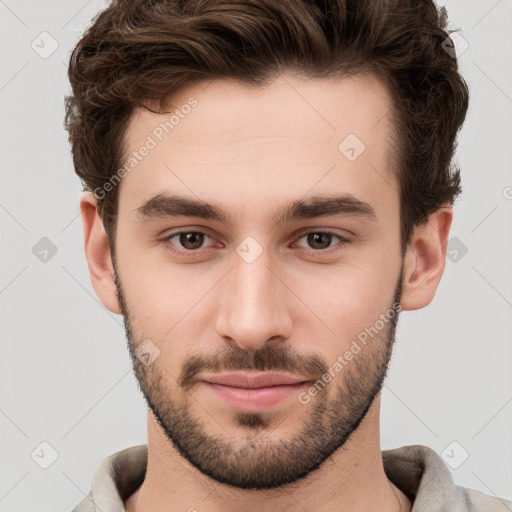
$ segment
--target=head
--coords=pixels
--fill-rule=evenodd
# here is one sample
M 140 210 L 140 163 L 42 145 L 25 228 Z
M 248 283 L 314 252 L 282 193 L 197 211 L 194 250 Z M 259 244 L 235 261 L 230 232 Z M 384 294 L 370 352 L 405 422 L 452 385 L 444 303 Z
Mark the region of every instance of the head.
M 82 203 L 87 258 L 94 287 L 103 303 L 112 311 L 123 314 L 135 371 L 152 415 L 173 446 L 199 470 L 218 481 L 243 488 L 269 488 L 296 481 L 316 469 L 352 437 L 372 409 L 387 373 L 399 311 L 429 305 L 442 275 L 453 202 L 460 192 L 460 172 L 452 163 L 457 134 L 467 111 L 468 91 L 454 60 L 441 46 L 446 37 L 446 14 L 429 1 L 275 1 L 147 2 L 114 2 L 94 20 L 72 53 L 69 70 L 72 93 L 67 99 L 66 125 L 69 130 L 75 168 L 87 191 Z M 285 372 L 309 382 L 292 398 L 262 410 L 228 406 L 202 381 L 206 376 L 232 370 Z

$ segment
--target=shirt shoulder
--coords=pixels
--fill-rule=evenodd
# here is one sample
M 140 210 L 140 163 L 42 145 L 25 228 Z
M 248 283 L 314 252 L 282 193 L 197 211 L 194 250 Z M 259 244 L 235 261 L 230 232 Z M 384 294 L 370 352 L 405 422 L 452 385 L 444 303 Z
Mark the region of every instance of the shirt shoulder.
M 72 512 L 99 512 L 125 512 L 124 501 L 142 484 L 147 468 L 147 445 L 144 444 L 123 449 L 103 459 L 93 476 L 89 494 L 73 508 Z
M 439 455 L 432 449 L 423 445 L 411 445 L 389 450 L 382 451 L 384 469 L 388 478 L 407 495 L 413 504 L 412 512 L 512 512 L 512 502 L 498 497 L 488 495 L 479 491 L 455 485 L 450 469 Z
M 490 496 L 482 492 L 472 489 L 456 486 L 457 488 L 464 498 L 465 504 L 467 508 L 467 511 L 474 512 L 512 512 L 512 501 L 506 500 L 498 497 Z

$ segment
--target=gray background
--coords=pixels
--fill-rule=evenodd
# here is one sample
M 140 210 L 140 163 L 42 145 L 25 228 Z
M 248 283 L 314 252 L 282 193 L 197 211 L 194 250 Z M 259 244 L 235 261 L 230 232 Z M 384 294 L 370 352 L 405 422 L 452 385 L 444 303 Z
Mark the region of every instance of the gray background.
M 90 283 L 83 247 L 79 209 L 80 183 L 73 170 L 63 119 L 63 98 L 69 87 L 66 75 L 68 54 L 93 16 L 106 4 L 96 0 L 50 1 L 0 0 L 0 32 L 2 55 L 0 86 L 1 171 L 0 220 L 2 230 L 0 287 L 2 342 L 0 364 L 2 477 L 0 483 L 0 511 L 70 510 L 89 490 L 92 476 L 100 461 L 112 452 L 146 441 L 146 410 L 131 370 L 121 317 L 109 313 L 99 302 Z M 512 500 L 512 340 L 512 148 L 512 1 L 445 1 L 454 28 L 459 27 L 470 48 L 460 55 L 461 70 L 470 87 L 471 101 L 467 121 L 461 134 L 457 158 L 462 168 L 464 192 L 456 204 L 446 271 L 434 301 L 426 309 L 402 313 L 397 333 L 398 343 L 383 394 L 382 449 L 411 444 L 426 444 L 447 458 L 457 484 Z M 52 464 L 53 449 L 59 455 Z

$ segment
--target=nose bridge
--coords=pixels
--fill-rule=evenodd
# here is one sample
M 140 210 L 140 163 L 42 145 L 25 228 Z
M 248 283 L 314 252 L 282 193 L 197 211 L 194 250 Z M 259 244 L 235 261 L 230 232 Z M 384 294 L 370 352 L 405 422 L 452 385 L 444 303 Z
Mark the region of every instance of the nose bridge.
M 243 255 L 235 254 L 233 259 L 234 265 L 224 284 L 217 317 L 217 330 L 219 335 L 231 338 L 242 348 L 249 350 L 256 350 L 262 347 L 272 337 L 288 337 L 291 324 L 283 294 L 285 290 L 282 285 L 269 268 L 271 263 L 267 253 L 263 252 L 255 260 L 244 259 Z

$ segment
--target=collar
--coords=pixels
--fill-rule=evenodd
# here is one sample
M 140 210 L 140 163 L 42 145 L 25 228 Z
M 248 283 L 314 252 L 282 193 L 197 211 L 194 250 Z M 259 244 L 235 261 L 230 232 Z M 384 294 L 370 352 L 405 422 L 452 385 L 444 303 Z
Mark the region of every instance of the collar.
M 382 451 L 383 464 L 386 475 L 392 483 L 408 496 L 413 504 L 412 512 L 512 512 L 512 502 L 489 496 L 480 492 L 455 485 L 449 469 L 437 453 L 429 447 L 422 445 L 410 445 L 399 448 Z M 90 494 L 75 507 L 72 512 L 125 512 L 124 502 L 143 482 L 147 466 L 147 444 L 127 448 L 110 455 L 101 462 L 93 477 Z

